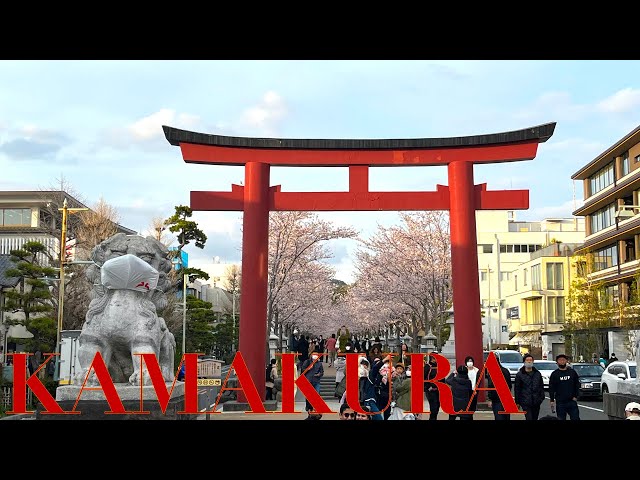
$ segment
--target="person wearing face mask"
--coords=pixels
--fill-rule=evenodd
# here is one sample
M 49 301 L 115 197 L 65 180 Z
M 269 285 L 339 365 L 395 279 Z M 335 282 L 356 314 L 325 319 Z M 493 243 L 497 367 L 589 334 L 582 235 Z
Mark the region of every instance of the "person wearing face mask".
M 468 372 L 468 377 L 471 382 L 474 393 L 475 393 L 476 387 L 477 378 L 480 371 L 475 365 L 474 357 L 468 355 L 465 359 L 465 364 L 467 368 Z M 475 412 L 477 408 L 477 404 L 478 394 L 473 395 L 473 398 L 469 410 Z M 473 419 L 473 415 L 469 415 L 470 419 Z M 482 383 L 479 387 L 483 387 Z
M 319 352 L 315 350 L 311 353 L 311 357 L 304 362 L 301 367 L 301 370 L 317 392 L 320 393 L 321 379 L 324 374 L 324 370 L 322 362 L 319 357 Z M 310 402 L 306 398 L 305 403 L 307 412 L 311 412 L 313 408 Z
M 419 415 L 410 413 L 411 407 L 411 376 L 412 374 L 411 365 L 409 365 L 404 372 L 404 379 L 402 374 L 396 376 L 393 385 L 393 393 L 394 403 L 393 412 L 388 419 L 391 420 L 414 420 L 418 419 Z M 400 362 L 396 367 L 400 371 L 403 367 Z
M 465 413 L 473 392 L 472 386 L 468 376 L 468 368 L 464 365 L 459 365 L 456 369 L 456 371 L 451 373 L 446 379 L 445 382 L 450 386 L 453 399 L 453 407 L 455 411 L 461 413 L 455 414 L 449 414 L 449 420 L 456 420 L 457 417 L 461 420 L 472 420 L 472 413 Z
M 384 420 L 383 415 L 379 413 L 380 410 L 376 403 L 375 386 L 375 381 L 384 362 L 378 359 L 371 365 L 367 358 L 363 356 L 360 361 L 359 368 L 359 402 L 368 406 L 372 412 L 377 412 L 373 416 L 373 420 Z M 382 360 L 390 361 L 391 359 L 390 354 Z
M 580 420 L 579 411 L 577 401 L 580 385 L 579 376 L 576 371 L 568 366 L 568 357 L 563 354 L 556 355 L 556 361 L 558 368 L 552 372 L 549 378 L 549 394 L 552 411 L 556 410 L 559 420 L 565 420 L 568 413 L 570 420 Z
M 516 374 L 514 387 L 515 401 L 519 409 L 525 411 L 525 420 L 534 421 L 538 420 L 541 405 L 545 397 L 544 392 L 544 385 L 541 373 L 534 366 L 534 357 L 530 354 L 525 354 L 523 358 L 524 364 Z

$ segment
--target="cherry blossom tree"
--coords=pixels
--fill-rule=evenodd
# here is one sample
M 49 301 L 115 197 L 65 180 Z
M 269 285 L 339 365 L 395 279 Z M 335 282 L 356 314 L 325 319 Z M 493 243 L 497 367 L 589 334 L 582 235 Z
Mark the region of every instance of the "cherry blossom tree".
M 332 253 L 325 243 L 329 240 L 343 238 L 356 238 L 357 232 L 350 227 L 338 227 L 310 212 L 270 212 L 267 314 L 268 332 L 276 331 L 282 341 L 283 335 L 289 335 L 294 325 L 305 331 L 314 332 L 325 328 L 325 321 L 331 309 L 333 290 L 331 280 L 335 272 L 326 262 L 332 257 Z
M 370 239 L 361 241 L 362 245 L 356 254 L 356 281 L 351 293 L 357 306 L 355 312 L 363 328 L 376 329 L 392 328 L 396 335 L 407 330 L 415 340 L 417 332 L 422 329 L 426 332 L 430 328 L 437 331 L 446 318 L 445 311 L 451 306 L 452 294 L 450 285 L 451 267 L 450 239 L 447 212 L 400 213 L 401 224 L 388 227 L 378 226 L 378 230 Z

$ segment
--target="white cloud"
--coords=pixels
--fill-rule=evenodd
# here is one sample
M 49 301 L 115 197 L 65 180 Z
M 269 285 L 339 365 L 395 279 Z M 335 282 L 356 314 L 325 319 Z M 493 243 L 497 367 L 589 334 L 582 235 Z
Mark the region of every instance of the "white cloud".
M 629 87 L 618 91 L 597 104 L 597 110 L 607 113 L 624 113 L 633 110 L 640 106 L 640 89 L 634 89 Z
M 241 117 L 241 123 L 251 128 L 257 128 L 263 135 L 275 136 L 279 125 L 282 119 L 287 115 L 288 111 L 285 102 L 279 94 L 273 91 L 267 91 L 260 102 L 256 105 L 245 110 Z
M 102 140 L 105 144 L 113 148 L 120 149 L 127 149 L 133 146 L 139 146 L 145 149 L 154 150 L 167 147 L 162 126 L 166 125 L 182 129 L 199 131 L 202 123 L 200 117 L 186 113 L 179 113 L 172 109 L 163 108 L 124 127 L 110 129 L 103 133 Z

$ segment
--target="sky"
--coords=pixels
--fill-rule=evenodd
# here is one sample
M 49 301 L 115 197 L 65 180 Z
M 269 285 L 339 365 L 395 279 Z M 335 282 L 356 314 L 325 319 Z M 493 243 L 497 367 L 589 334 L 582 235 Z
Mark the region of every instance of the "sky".
M 39 190 L 53 187 L 63 177 L 90 207 L 101 198 L 118 210 L 122 226 L 147 234 L 153 217 L 169 218 L 176 205 L 189 205 L 190 190 L 231 191 L 231 184 L 244 182 L 243 167 L 186 164 L 178 148 L 167 143 L 161 125 L 204 133 L 252 137 L 313 138 L 418 138 L 467 136 L 516 130 L 557 121 L 554 135 L 540 146 L 533 161 L 474 166 L 475 183 L 487 183 L 488 190 L 530 189 L 530 210 L 516 212 L 519 220 L 539 220 L 549 217 L 568 217 L 582 203 L 582 185 L 570 176 L 640 124 L 640 61 L 516 60 L 481 61 L 375 60 L 176 60 L 64 60 L 16 61 L 0 60 L 0 190 Z M 222 262 L 240 262 L 242 212 L 195 212 L 192 218 L 208 237 L 204 250 L 188 245 L 190 267 L 212 262 L 215 256 Z M 331 167 L 319 168 L 271 167 L 271 185 L 281 185 L 283 191 L 348 191 L 348 168 Z M 447 182 L 446 167 L 370 168 L 370 191 L 430 191 Z M 389 226 L 400 221 L 397 212 L 320 212 L 322 218 L 356 229 L 364 239 L 372 235 L 379 225 Z M 329 241 L 338 280 L 353 282 L 353 258 L 359 243 L 353 240 Z

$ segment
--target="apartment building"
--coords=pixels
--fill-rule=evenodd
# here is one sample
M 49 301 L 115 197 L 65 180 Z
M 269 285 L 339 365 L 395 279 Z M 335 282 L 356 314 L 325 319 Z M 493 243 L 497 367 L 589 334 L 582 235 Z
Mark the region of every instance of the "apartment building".
M 603 284 L 603 295 L 606 299 L 606 304 L 614 306 L 629 300 L 632 282 L 637 274 L 640 257 L 640 125 L 611 146 L 572 175 L 572 180 L 583 180 L 584 204 L 573 213 L 585 218 L 586 236 L 582 248 L 577 252 L 589 258 L 588 277 Z M 619 318 L 612 318 L 612 327 L 607 332 L 609 349 L 616 352 L 623 351 L 621 333 L 615 329 L 619 326 Z
M 516 334 L 509 341 L 509 345 L 518 346 L 521 351 L 528 351 L 538 358 L 552 358 L 561 353 L 565 353 L 564 348 L 563 328 L 569 307 L 569 290 L 572 279 L 576 277 L 575 264 L 571 257 L 581 245 L 580 243 L 554 243 L 529 254 L 530 260 L 521 264 L 512 272 L 514 280 L 512 292 L 506 296 L 507 309 L 506 314 L 509 331 Z
M 579 217 L 569 218 L 550 218 L 539 221 L 517 221 L 515 211 L 483 211 L 476 211 L 476 218 L 480 296 L 484 313 L 483 324 L 483 343 L 485 347 L 498 345 L 507 346 L 515 331 L 510 330 L 509 320 L 519 320 L 520 310 L 511 307 L 519 307 L 519 303 L 511 305 L 509 301 L 510 296 L 516 289 L 516 285 L 530 285 L 532 272 L 528 269 L 518 272 L 518 268 L 531 260 L 531 255 L 550 245 L 557 243 L 564 244 L 581 244 L 585 236 L 584 219 Z M 507 319 L 507 313 L 512 317 Z

